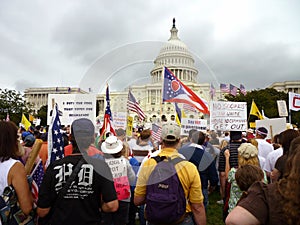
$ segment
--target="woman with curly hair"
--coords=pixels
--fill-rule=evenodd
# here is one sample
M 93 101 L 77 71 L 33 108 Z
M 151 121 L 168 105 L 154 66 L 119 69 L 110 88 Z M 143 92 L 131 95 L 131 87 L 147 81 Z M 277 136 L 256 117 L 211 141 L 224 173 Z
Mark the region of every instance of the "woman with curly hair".
M 300 178 L 300 136 L 292 141 L 288 156 L 285 173 L 283 177 L 280 181 L 266 185 L 261 182 L 254 183 L 249 189 L 247 195 L 238 202 L 238 206 L 229 214 L 226 220 L 226 225 L 233 225 L 237 224 L 241 225 L 276 224 L 300 225 Z
M 30 191 L 24 166 L 18 159 L 20 158 L 20 153 L 18 147 L 18 141 L 17 128 L 15 124 L 11 122 L 0 121 L 0 194 L 2 194 L 5 188 L 10 185 L 15 189 L 20 207 L 24 214 L 29 214 L 32 209 L 33 205 L 33 201 L 32 196 Z

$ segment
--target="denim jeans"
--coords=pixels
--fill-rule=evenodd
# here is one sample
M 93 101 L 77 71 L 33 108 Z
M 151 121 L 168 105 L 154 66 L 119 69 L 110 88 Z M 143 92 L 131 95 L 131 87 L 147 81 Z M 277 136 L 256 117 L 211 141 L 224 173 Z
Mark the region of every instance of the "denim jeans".
M 207 210 L 208 202 L 209 204 L 208 199 L 208 189 L 202 189 L 202 193 L 204 198 L 203 205 L 204 203 L 205 210 Z

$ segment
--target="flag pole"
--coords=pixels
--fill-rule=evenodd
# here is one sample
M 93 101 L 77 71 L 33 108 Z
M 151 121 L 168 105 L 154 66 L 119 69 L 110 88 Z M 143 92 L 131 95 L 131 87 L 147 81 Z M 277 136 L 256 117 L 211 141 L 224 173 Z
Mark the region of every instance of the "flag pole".
M 164 90 L 164 86 L 165 72 L 165 66 L 163 66 L 162 81 L 161 95 L 160 106 L 160 119 L 161 121 L 162 114 L 162 110 L 163 96 L 164 91 L 162 90 Z

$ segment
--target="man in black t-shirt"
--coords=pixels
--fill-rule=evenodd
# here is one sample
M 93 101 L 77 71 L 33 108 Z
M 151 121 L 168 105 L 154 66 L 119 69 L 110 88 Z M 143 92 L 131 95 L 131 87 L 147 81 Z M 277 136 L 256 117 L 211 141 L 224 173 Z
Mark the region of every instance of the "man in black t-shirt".
M 79 119 L 74 121 L 71 128 L 72 134 L 73 154 L 50 164 L 44 176 L 42 184 L 39 191 L 39 198 L 37 203 L 38 207 L 37 212 L 39 217 L 44 218 L 44 221 L 50 221 L 51 225 L 69 224 L 76 225 L 89 224 L 100 224 L 101 218 L 99 210 L 107 212 L 115 212 L 118 208 L 118 202 L 110 169 L 104 160 L 88 157 L 86 153 L 90 144 L 94 142 L 94 125 L 89 119 Z M 72 173 L 77 164 L 84 156 L 84 161 L 75 179 L 69 186 L 66 193 L 62 198 L 56 201 L 59 193 Z

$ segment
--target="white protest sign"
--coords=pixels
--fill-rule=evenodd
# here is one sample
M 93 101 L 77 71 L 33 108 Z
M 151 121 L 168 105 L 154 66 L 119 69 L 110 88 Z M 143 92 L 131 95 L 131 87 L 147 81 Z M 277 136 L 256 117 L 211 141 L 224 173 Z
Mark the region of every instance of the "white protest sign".
M 278 134 L 285 130 L 286 130 L 286 118 L 275 118 L 271 119 L 259 120 L 254 121 L 256 122 L 256 129 L 260 127 L 265 127 L 268 131 L 267 139 L 270 139 L 274 137 L 274 135 Z
M 300 94 L 289 92 L 289 110 L 298 111 L 300 110 Z
M 127 121 L 126 122 L 127 117 L 126 112 L 113 112 L 112 114 L 113 122 L 113 126 L 115 130 L 120 129 L 118 128 L 126 129 L 126 125 Z
M 247 103 L 245 102 L 233 102 L 213 101 L 210 105 L 210 128 L 211 130 L 232 131 L 243 131 L 247 130 Z
M 181 118 L 181 135 L 183 135 L 187 136 L 190 130 L 193 129 L 199 130 L 206 131 L 207 125 L 207 120 L 201 119 L 195 119 L 185 118 Z
M 62 125 L 71 125 L 74 120 L 81 118 L 86 118 L 90 119 L 95 125 L 96 115 L 96 95 L 94 94 L 49 94 L 48 99 L 48 113 L 47 124 L 49 125 L 50 121 L 51 121 L 50 117 L 50 113 L 52 109 L 52 100 L 56 103 L 58 104 L 58 110 L 62 112 L 62 116 L 61 114 L 60 119 Z
M 287 103 L 283 100 L 277 100 L 277 103 L 279 115 L 281 117 L 286 117 L 288 116 L 288 112 L 286 104 Z

